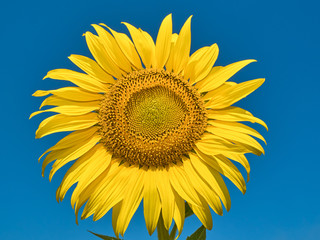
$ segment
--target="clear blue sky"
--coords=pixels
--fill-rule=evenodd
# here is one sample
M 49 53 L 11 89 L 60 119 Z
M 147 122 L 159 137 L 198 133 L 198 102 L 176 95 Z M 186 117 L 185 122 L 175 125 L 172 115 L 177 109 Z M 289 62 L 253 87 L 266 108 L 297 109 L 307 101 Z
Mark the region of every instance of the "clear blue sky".
M 194 15 L 192 22 L 192 51 L 215 42 L 221 47 L 217 65 L 224 65 L 240 60 L 253 58 L 259 60 L 236 75 L 235 80 L 240 81 L 263 77 L 267 80 L 261 88 L 238 104 L 266 121 L 270 129 L 267 133 L 261 126 L 255 126 L 267 139 L 266 155 L 262 157 L 248 156 L 253 171 L 244 196 L 228 181 L 232 202 L 231 211 L 221 216 L 213 215 L 214 227 L 207 235 L 207 239 L 222 240 L 288 240 L 296 239 L 313 240 L 320 239 L 320 197 L 319 176 L 320 160 L 318 152 L 319 146 L 319 90 L 320 86 L 319 71 L 320 62 L 319 1 L 279 0 L 259 1 L 255 0 L 233 1 L 182 1 L 166 0 L 155 3 L 151 1 L 109 1 L 105 0 L 77 1 L 60 0 L 52 1 L 2 1 L 0 11 L 1 33 L 1 56 L 0 60 L 1 84 L 1 171 L 0 178 L 1 196 L 0 239 L 7 240 L 25 239 L 30 240 L 97 239 L 87 232 L 87 228 L 97 233 L 114 235 L 111 225 L 111 214 L 107 214 L 103 219 L 97 222 L 87 219 L 76 225 L 73 211 L 70 205 L 70 191 L 63 203 L 58 204 L 55 199 L 55 192 L 66 169 L 61 170 L 50 184 L 47 171 L 45 178 L 41 178 L 41 165 L 36 161 L 39 155 L 64 135 L 58 134 L 38 140 L 34 139 L 34 133 L 43 115 L 28 121 L 29 114 L 38 108 L 41 100 L 30 96 L 36 89 L 53 89 L 67 85 L 61 81 L 41 80 L 47 71 L 56 68 L 75 68 L 67 58 L 71 54 L 90 55 L 82 34 L 88 30 L 93 30 L 90 24 L 103 22 L 119 31 L 125 31 L 125 27 L 119 22 L 126 21 L 149 32 L 154 37 L 163 18 L 173 12 L 174 32 L 178 31 L 189 15 Z M 125 240 L 146 239 L 156 239 L 156 234 L 149 238 L 145 225 L 141 206 L 131 222 L 125 236 Z M 199 227 L 200 223 L 195 217 L 186 220 L 182 239 Z

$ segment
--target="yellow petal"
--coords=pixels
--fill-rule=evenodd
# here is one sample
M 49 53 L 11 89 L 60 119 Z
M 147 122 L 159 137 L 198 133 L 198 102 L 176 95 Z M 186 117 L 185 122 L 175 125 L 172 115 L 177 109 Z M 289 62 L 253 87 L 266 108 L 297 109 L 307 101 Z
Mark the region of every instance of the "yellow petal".
M 154 63 L 155 46 L 153 40 L 150 41 L 150 37 L 148 37 L 147 33 L 146 33 L 141 30 L 139 30 L 133 26 L 128 23 L 123 22 L 128 29 L 130 33 L 135 46 L 146 68 L 150 68 L 152 63 L 153 61 Z
M 186 80 L 190 78 L 190 83 L 192 84 L 197 82 L 201 80 L 207 76 L 211 70 L 214 64 L 217 59 L 219 51 L 217 44 L 213 44 L 212 46 L 208 47 L 204 47 L 198 50 L 193 54 L 192 55 L 189 60 L 185 70 L 185 75 L 184 75 Z
M 124 164 L 120 165 L 116 160 L 112 160 L 110 164 L 108 171 L 103 172 L 102 176 L 99 176 L 99 183 L 95 184 L 95 183 L 90 184 L 85 190 L 86 192 L 90 192 L 90 198 L 85 207 L 82 214 L 82 219 L 92 215 L 95 211 L 99 210 L 100 205 L 102 206 L 104 202 L 110 198 L 110 194 L 114 194 L 114 190 L 113 186 L 127 186 L 128 176 L 132 172 L 130 168 L 127 168 L 128 164 Z M 82 199 L 86 194 L 81 193 L 78 199 Z M 118 190 L 124 190 L 119 187 Z M 121 199 L 123 199 L 123 195 Z M 119 184 L 114 184 L 117 183 Z
M 78 159 L 69 169 L 66 173 L 58 189 L 57 190 L 56 195 L 57 201 L 62 201 L 66 193 L 70 188 L 73 184 L 77 183 L 77 186 L 73 192 L 72 197 L 77 198 L 84 188 L 97 178 L 109 165 L 111 160 L 111 154 L 107 152 L 103 144 L 99 143 Z
M 196 142 L 196 147 L 200 150 L 206 154 L 210 155 L 214 155 L 230 153 L 234 153 L 234 152 L 243 154 L 245 153 L 252 152 L 250 151 L 245 151 L 245 150 L 242 146 L 240 149 L 240 146 L 236 146 L 230 149 L 227 148 L 229 147 L 224 146 L 221 144 L 214 144 L 210 142 L 198 142 L 197 144 Z
M 190 16 L 182 27 L 175 45 L 174 48 L 173 65 L 173 69 L 176 74 L 179 74 L 185 67 L 189 59 L 190 50 L 191 44 L 191 20 L 192 16 Z
M 74 150 L 71 154 L 66 157 L 57 159 L 53 165 L 49 175 L 49 180 L 51 181 L 52 178 L 55 173 L 66 164 L 82 156 L 83 155 L 93 147 L 101 138 L 101 136 L 97 134 L 95 134 L 82 145 L 75 149 Z M 63 151 L 69 151 L 67 150 L 60 150 Z
M 142 69 L 142 67 L 140 59 L 138 54 L 133 44 L 127 35 L 122 33 L 119 33 L 113 30 L 104 24 L 99 24 L 106 27 L 110 30 L 116 41 L 118 45 L 124 54 L 131 63 L 135 68 L 140 69 Z
M 113 84 L 115 82 L 113 77 L 105 72 L 95 61 L 89 58 L 84 56 L 78 55 L 72 54 L 74 55 L 69 56 L 69 59 L 76 65 L 85 72 L 96 79 L 97 80 L 103 83 L 109 83 Z
M 190 159 L 184 158 L 183 161 L 184 167 L 186 172 L 191 179 L 193 186 L 196 190 L 204 199 L 217 214 L 222 215 L 223 212 L 221 203 L 219 198 L 215 192 L 206 181 L 202 180 L 201 178 L 192 165 Z
M 60 114 L 52 116 L 44 120 L 40 123 L 39 127 L 36 132 L 36 138 L 41 138 L 44 136 L 54 133 L 59 132 L 72 131 L 84 129 L 85 129 L 90 127 L 99 122 L 98 115 L 95 113 L 89 113 L 84 115 L 78 116 L 67 116 Z
M 247 153 L 246 149 L 240 146 L 235 145 L 231 142 L 219 136 L 214 135 L 210 133 L 205 133 L 202 135 L 202 139 L 197 142 L 196 141 L 196 146 L 203 152 L 206 154 L 211 155 L 215 155 L 229 153 L 239 153 L 244 154 L 242 153 Z
M 53 95 L 48 97 L 41 103 L 40 108 L 40 109 L 45 106 L 51 105 L 52 106 L 63 106 L 67 105 L 72 106 L 85 107 L 83 108 L 94 106 L 100 103 L 100 101 L 92 101 L 88 102 L 82 101 L 77 101 L 69 100 L 59 97 L 55 95 Z
M 95 35 L 90 32 L 86 32 L 85 35 L 88 47 L 93 56 L 100 66 L 108 73 L 113 76 L 117 78 L 121 78 L 121 72 L 118 66 L 114 63 L 109 55 L 105 49 L 98 36 Z
M 118 223 L 119 225 L 118 220 L 119 215 L 122 205 L 122 201 L 118 203 L 113 207 L 112 212 L 112 224 L 116 237 L 119 238 Z
M 263 126 L 268 130 L 267 126 L 263 121 L 258 118 L 254 117 L 250 112 L 241 108 L 231 106 L 224 109 L 219 110 L 215 110 L 211 109 L 212 110 L 207 110 L 207 115 L 209 119 L 213 119 L 231 122 L 242 121 L 249 121 L 253 123 L 258 123 Z
M 195 149 L 195 150 L 197 154 L 200 158 L 202 160 L 207 164 L 220 173 L 228 178 L 237 186 L 240 191 L 244 194 L 246 190 L 246 184 L 243 178 L 243 177 L 239 171 L 232 163 L 232 162 L 222 155 L 212 156 L 207 155 L 203 153 L 197 149 Z
M 65 87 L 60 89 L 52 90 L 39 90 L 35 92 L 32 96 L 40 97 L 45 96 L 49 94 L 52 94 L 58 97 L 63 98 L 68 100 L 79 101 L 94 101 L 103 99 L 103 95 L 101 94 L 94 93 L 88 92 L 78 87 Z
M 222 178 L 219 173 L 208 165 L 203 162 L 198 155 L 193 153 L 189 153 L 189 155 L 192 165 L 204 181 L 205 181 L 210 185 L 220 198 L 224 205 L 227 210 L 228 211 L 229 211 L 231 206 L 231 202 L 229 192 Z
M 202 101 L 211 100 L 217 95 L 222 95 L 229 91 L 232 86 L 236 86 L 238 84 L 234 82 L 225 82 L 220 86 L 213 90 L 209 92 L 204 95 L 201 96 Z
M 103 93 L 108 91 L 108 86 L 98 81 L 86 74 L 81 73 L 67 69 L 56 69 L 48 72 L 44 79 L 46 78 L 50 78 L 58 80 L 64 80 L 69 81 L 88 91 L 94 92 L 97 93 L 101 92 Z
M 165 62 L 165 67 L 168 72 L 171 72 L 173 69 L 174 55 L 175 45 L 178 38 L 178 34 L 174 33 L 173 35 L 172 33 L 171 40 L 170 51 L 168 59 L 166 63 Z
M 86 140 L 99 130 L 98 129 L 96 126 L 95 126 L 82 130 L 78 130 L 73 132 L 69 134 L 65 137 L 63 138 L 57 143 L 53 146 L 47 150 L 40 156 L 38 160 L 40 161 L 43 156 L 47 153 L 51 151 L 56 150 L 64 149 L 72 147 L 78 144 L 84 142 L 82 141 Z
M 162 69 L 167 61 L 168 57 L 169 57 L 171 44 L 172 24 L 172 16 L 170 13 L 169 15 L 165 17 L 161 24 L 158 34 L 156 42 L 155 53 L 156 60 L 156 64 L 155 68 Z
M 87 147 L 87 146 L 91 146 L 92 147 L 100 138 L 96 135 L 98 134 L 92 134 L 94 135 L 89 135 L 85 138 L 81 138 L 81 140 L 77 140 L 74 144 L 67 148 L 61 148 L 56 150 L 52 150 L 45 158 L 42 165 L 42 175 L 44 175 L 44 172 L 47 165 L 52 162 L 56 160 L 58 161 L 62 159 L 70 160 L 71 161 L 77 158 L 73 158 L 78 151 L 82 151 L 80 150 Z M 49 176 L 49 180 L 51 181 L 51 176 Z
M 213 225 L 212 218 L 210 211 L 210 210 L 207 203 L 206 202 L 203 198 L 204 197 L 199 196 L 201 200 L 202 204 L 201 206 L 191 205 L 193 204 L 188 203 L 190 207 L 194 213 L 205 227 L 206 229 L 211 230 Z
M 256 62 L 256 60 L 244 60 L 234 63 L 233 63 L 224 67 L 214 67 L 206 78 L 204 78 L 200 83 L 199 81 L 196 85 L 200 92 L 207 92 L 211 91 L 220 86 L 240 70 L 249 64 L 253 62 Z
M 128 178 L 130 171 L 124 171 L 125 164 L 119 166 L 119 162 L 116 160 L 112 160 L 107 169 L 102 173 L 81 192 L 78 198 L 71 198 L 72 207 L 75 203 L 75 212 L 77 216 L 80 209 L 86 201 L 87 203 L 82 213 L 81 220 L 88 217 L 95 213 L 99 215 L 109 210 L 116 204 L 121 201 L 122 201 L 125 188 L 127 185 Z M 97 215 L 94 216 L 97 217 Z
M 232 131 L 215 127 L 209 126 L 206 130 L 211 133 L 221 137 L 229 140 L 235 143 L 241 143 L 250 146 L 252 149 L 253 153 L 257 155 L 261 155 L 262 152 L 264 155 L 264 150 L 262 146 L 253 138 L 243 133 Z
M 230 154 L 225 154 L 225 156 L 232 160 L 237 162 L 239 163 L 246 169 L 247 173 L 247 182 L 249 181 L 250 177 L 250 166 L 248 161 L 244 154 L 236 154 L 228 153 Z
M 117 229 L 114 231 L 119 233 L 123 236 L 130 222 L 132 217 L 139 205 L 141 201 L 143 196 L 144 180 L 145 170 L 140 169 L 136 167 L 133 169 L 135 170 L 131 176 L 126 189 L 126 193 L 122 202 L 121 210 L 120 211 L 117 221 Z
M 184 199 L 189 202 L 195 205 L 200 205 L 201 203 L 199 198 L 198 195 L 193 187 L 192 188 L 191 180 L 185 171 L 182 164 L 176 164 L 178 165 L 171 164 L 173 165 L 170 165 L 168 173 L 169 175 L 170 182 L 175 191 Z
M 161 208 L 160 197 L 157 189 L 155 168 L 154 170 L 150 168 L 146 171 L 145 175 L 144 190 L 143 194 L 144 198 L 143 202 L 144 204 L 144 215 L 147 229 L 149 233 L 151 236 L 157 226 Z
M 70 116 L 77 116 L 86 114 L 95 110 L 99 108 L 99 105 L 92 104 L 94 105 L 90 106 L 75 106 L 69 105 L 61 106 L 45 110 L 38 111 L 31 114 L 29 118 L 30 119 L 34 116 L 41 113 L 46 112 L 53 112 L 62 114 Z
M 243 124 L 239 123 L 233 123 L 216 120 L 213 121 L 209 120 L 208 123 L 213 126 L 220 128 L 238 132 L 251 135 L 260 139 L 266 143 L 266 142 L 262 135 L 254 129 L 247 126 Z
M 162 214 L 163 219 L 165 228 L 169 230 L 172 221 L 174 209 L 174 196 L 172 188 L 169 181 L 168 174 L 167 170 L 164 168 L 156 172 L 157 176 L 156 180 L 157 186 L 161 200 Z
M 103 44 L 110 57 L 117 66 L 121 69 L 126 72 L 130 72 L 132 69 L 132 65 L 121 50 L 113 36 L 107 31 L 100 26 L 95 24 L 91 25 L 94 27 L 100 38 L 101 43 Z
M 205 107 L 208 108 L 219 109 L 223 108 L 228 107 L 234 103 L 245 97 L 254 91 L 263 84 L 264 80 L 265 79 L 256 79 L 254 80 L 248 81 L 232 86 L 228 87 L 230 88 L 222 92 L 217 92 L 213 97 L 212 95 L 212 100 L 211 100 L 205 104 Z
M 140 29 L 139 29 L 142 33 L 148 44 L 148 45 L 151 49 L 151 63 L 152 67 L 155 67 L 156 66 L 155 49 L 155 44 L 153 39 L 149 33 Z
M 176 225 L 179 232 L 179 234 L 176 239 L 181 235 L 183 229 L 185 217 L 185 201 L 179 195 L 176 191 L 173 191 L 175 199 L 175 204 L 173 217 Z
M 98 187 L 101 183 L 105 177 L 110 171 L 111 170 L 114 164 L 111 162 L 107 168 L 107 169 L 103 171 L 100 175 L 89 184 L 88 185 L 88 186 L 83 189 L 77 198 L 71 198 L 71 204 L 75 211 L 76 218 L 76 222 L 78 225 L 78 214 L 80 209 L 88 200 L 92 195 L 92 194 Z
M 229 91 L 232 86 L 236 86 L 237 84 L 237 83 L 229 81 L 230 82 L 225 82 L 221 85 L 215 89 L 207 93 L 203 96 L 201 97 L 203 101 L 204 100 L 211 100 L 214 96 L 218 95 L 222 95 L 226 92 Z
M 95 211 L 93 219 L 94 221 L 98 220 L 104 216 L 113 206 L 124 199 L 126 194 L 127 188 L 128 183 L 129 185 L 130 174 L 134 174 L 133 170 L 126 173 L 122 174 L 118 173 L 117 175 L 109 175 L 105 180 L 106 184 L 101 187 L 102 191 L 100 189 L 100 192 L 94 200 L 94 205 L 96 205 L 91 208 L 91 211 L 95 209 Z M 127 168 L 121 168 L 122 171 L 126 171 L 129 169 Z

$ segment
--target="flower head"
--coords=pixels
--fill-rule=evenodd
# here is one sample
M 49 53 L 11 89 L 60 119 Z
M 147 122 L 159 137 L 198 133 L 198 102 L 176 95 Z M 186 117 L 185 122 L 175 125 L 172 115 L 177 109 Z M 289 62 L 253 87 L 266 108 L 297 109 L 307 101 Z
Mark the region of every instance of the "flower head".
M 243 193 L 247 190 L 245 180 L 232 161 L 242 164 L 249 175 L 250 167 L 244 154 L 251 153 L 259 155 L 265 151 L 253 137 L 265 140 L 257 131 L 239 122 L 247 121 L 259 123 L 267 128 L 265 123 L 247 111 L 231 105 L 255 91 L 265 80 L 257 79 L 238 84 L 229 80 L 236 72 L 255 60 L 246 60 L 234 63 L 224 67 L 213 67 L 218 55 L 219 50 L 216 44 L 198 50 L 190 56 L 191 34 L 191 16 L 184 24 L 179 34 L 172 33 L 172 22 L 170 14 L 162 22 L 155 44 L 149 33 L 124 22 L 130 33 L 131 39 L 126 35 L 115 31 L 103 24 L 93 26 L 98 35 L 85 32 L 86 42 L 95 60 L 79 55 L 72 55 L 68 58 L 85 73 L 64 69 L 50 70 L 45 78 L 69 81 L 77 86 L 44 91 L 35 91 L 34 96 L 45 96 L 52 94 L 44 100 L 41 107 L 49 105 L 56 107 L 35 112 L 31 116 L 44 112 L 55 112 L 56 114 L 42 121 L 36 133 L 37 138 L 58 132 L 72 131 L 71 133 L 45 152 L 40 158 L 47 154 L 43 162 L 43 172 L 49 163 L 54 162 L 49 176 L 50 180 L 56 171 L 68 163 L 74 161 L 64 177 L 57 191 L 57 201 L 62 200 L 70 187 L 76 183 L 71 199 L 71 203 L 77 215 L 81 207 L 85 205 L 81 218 L 86 218 L 92 215 L 94 220 L 98 220 L 112 209 L 112 222 L 116 235 L 123 235 L 132 217 L 142 200 L 146 225 L 150 235 L 156 229 L 159 217 L 163 218 L 164 226 L 169 229 L 173 218 L 180 233 L 184 225 L 185 200 L 207 229 L 212 229 L 212 220 L 209 206 L 218 214 L 222 215 L 222 203 L 228 211 L 231 203 L 229 194 L 221 175 L 227 176 Z

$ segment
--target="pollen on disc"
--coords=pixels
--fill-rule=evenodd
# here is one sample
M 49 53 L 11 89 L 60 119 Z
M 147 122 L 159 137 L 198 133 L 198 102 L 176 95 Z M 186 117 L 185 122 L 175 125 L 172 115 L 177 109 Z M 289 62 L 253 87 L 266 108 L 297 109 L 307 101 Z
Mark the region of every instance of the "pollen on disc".
M 195 141 L 199 140 L 204 131 L 207 124 L 205 110 L 197 92 L 187 81 L 183 80 L 180 76 L 161 70 L 146 69 L 130 73 L 122 79 L 117 80 L 116 84 L 112 86 L 101 103 L 99 111 L 99 124 L 100 128 L 99 133 L 102 137 L 102 141 L 111 153 L 122 161 L 141 166 L 166 166 L 171 163 L 175 163 L 182 160 L 180 158 L 194 147 Z

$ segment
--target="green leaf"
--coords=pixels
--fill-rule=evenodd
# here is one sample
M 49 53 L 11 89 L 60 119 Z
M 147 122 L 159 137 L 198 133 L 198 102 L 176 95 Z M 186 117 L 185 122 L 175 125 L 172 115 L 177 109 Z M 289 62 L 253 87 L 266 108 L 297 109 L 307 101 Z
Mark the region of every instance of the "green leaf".
M 203 225 L 195 231 L 191 236 L 187 237 L 187 239 L 185 240 L 206 240 L 206 229 Z
M 107 240 L 119 240 L 119 238 L 112 237 L 99 234 L 93 232 L 88 230 L 88 232 L 89 232 L 102 239 Z

